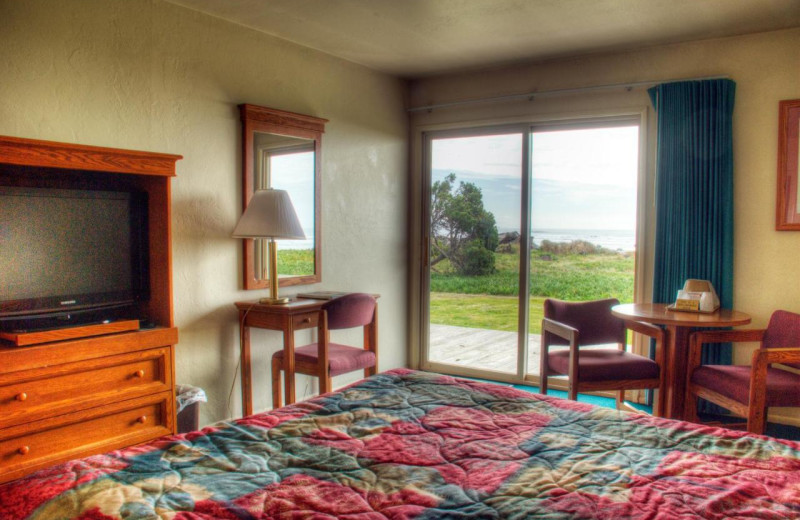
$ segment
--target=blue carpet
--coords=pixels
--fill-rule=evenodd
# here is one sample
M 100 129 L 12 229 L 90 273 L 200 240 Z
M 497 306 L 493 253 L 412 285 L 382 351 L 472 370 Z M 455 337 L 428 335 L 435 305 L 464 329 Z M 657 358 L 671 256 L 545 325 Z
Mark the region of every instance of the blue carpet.
M 609 408 L 616 408 L 616 403 L 615 399 L 591 395 L 582 394 L 578 394 L 578 401 Z M 521 385 L 510 385 L 515 388 L 521 390 L 535 393 L 539 393 L 539 388 L 535 386 Z M 548 389 L 548 395 L 563 398 L 567 398 L 567 392 L 553 389 Z M 651 413 L 652 407 L 650 406 L 628 402 L 629 405 L 637 409 Z
M 766 434 L 772 437 L 791 440 L 800 440 L 800 428 L 788 425 L 784 425 L 775 423 L 768 423 Z M 579 394 L 578 401 L 610 408 L 616 408 L 616 404 L 614 399 L 591 395 Z M 540 389 L 536 386 L 518 385 L 487 380 L 475 379 L 485 382 L 510 386 L 520 390 L 534 393 L 538 393 Z M 728 421 L 741 422 L 741 419 L 737 418 L 717 416 L 702 416 L 701 421 L 709 420 L 725 422 Z M 548 389 L 548 395 L 563 398 L 567 398 L 567 392 L 558 390 Z M 628 404 L 638 409 L 652 414 L 652 407 L 629 402 Z
M 605 407 L 610 408 L 616 408 L 616 404 L 615 399 L 591 395 L 578 394 L 578 402 L 583 402 Z M 512 386 L 513 388 L 533 393 L 539 393 L 539 386 L 520 385 L 476 378 L 465 378 L 468 379 L 507 386 Z M 548 389 L 548 395 L 567 399 L 567 392 L 553 389 Z M 652 407 L 629 402 L 630 405 L 640 410 L 651 413 Z

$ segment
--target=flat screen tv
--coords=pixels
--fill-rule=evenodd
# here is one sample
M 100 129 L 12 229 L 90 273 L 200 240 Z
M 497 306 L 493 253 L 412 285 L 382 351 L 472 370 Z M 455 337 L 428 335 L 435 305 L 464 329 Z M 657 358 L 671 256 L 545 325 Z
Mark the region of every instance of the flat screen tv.
M 38 330 L 83 324 L 114 319 L 134 310 L 138 301 L 148 300 L 147 194 L 139 192 L 15 187 L 0 187 L 0 330 Z

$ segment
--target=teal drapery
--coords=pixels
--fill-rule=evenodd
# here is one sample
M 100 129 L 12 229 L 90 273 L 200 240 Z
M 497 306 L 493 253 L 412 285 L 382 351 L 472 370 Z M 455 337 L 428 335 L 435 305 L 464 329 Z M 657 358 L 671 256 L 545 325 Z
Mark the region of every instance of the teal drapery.
M 718 293 L 722 307 L 732 308 L 733 298 L 733 165 L 732 122 L 735 82 L 725 79 L 667 83 L 655 86 L 648 91 L 658 116 L 656 198 L 656 227 L 653 302 L 671 302 L 687 278 L 709 279 Z M 731 364 L 731 344 L 723 344 L 704 349 L 702 362 L 713 364 Z

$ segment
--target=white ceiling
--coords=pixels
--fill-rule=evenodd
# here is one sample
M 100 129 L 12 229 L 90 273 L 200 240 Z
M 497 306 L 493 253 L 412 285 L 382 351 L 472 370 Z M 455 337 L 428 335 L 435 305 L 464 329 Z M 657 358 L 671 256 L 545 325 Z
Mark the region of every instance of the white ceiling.
M 512 63 L 759 32 L 800 26 L 800 0 L 169 0 L 174 3 L 217 17 L 396 76 L 412 78 Z

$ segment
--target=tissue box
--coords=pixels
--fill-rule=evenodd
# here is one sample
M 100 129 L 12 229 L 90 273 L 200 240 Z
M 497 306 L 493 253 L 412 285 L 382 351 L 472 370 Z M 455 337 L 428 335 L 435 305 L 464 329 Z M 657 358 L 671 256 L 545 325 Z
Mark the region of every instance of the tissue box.
M 700 312 L 706 312 L 708 313 L 716 311 L 720 305 L 719 299 L 711 283 L 705 280 L 690 279 L 686 281 L 683 289 L 678 291 L 675 304 L 672 306 L 674 310 Z

